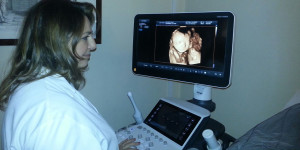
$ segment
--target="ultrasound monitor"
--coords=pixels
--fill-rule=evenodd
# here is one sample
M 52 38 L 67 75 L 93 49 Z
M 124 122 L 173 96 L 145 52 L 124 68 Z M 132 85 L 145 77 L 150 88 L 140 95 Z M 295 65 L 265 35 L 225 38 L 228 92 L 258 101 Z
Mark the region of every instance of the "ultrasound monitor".
M 234 17 L 232 13 L 228 12 L 206 12 L 204 13 L 183 13 L 161 14 L 137 14 L 134 20 L 133 58 L 132 70 L 135 74 L 170 80 L 204 85 L 212 87 L 225 88 L 230 85 L 231 73 L 233 36 L 234 22 Z

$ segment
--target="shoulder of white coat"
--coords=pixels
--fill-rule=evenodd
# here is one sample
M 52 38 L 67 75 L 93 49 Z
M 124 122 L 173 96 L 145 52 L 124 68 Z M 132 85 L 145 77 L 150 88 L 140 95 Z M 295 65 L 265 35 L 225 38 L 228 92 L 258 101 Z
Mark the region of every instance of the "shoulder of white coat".
M 18 88 L 16 90 L 12 96 L 11 97 L 9 103 L 9 107 L 15 107 L 15 109 L 22 108 L 29 108 L 37 106 L 41 104 L 45 104 L 47 103 L 53 105 L 57 105 L 59 106 L 65 104 L 63 103 L 68 103 L 64 106 L 72 105 L 72 101 L 76 92 L 76 88 L 75 90 L 63 77 L 57 76 L 51 76 L 45 78 L 22 85 Z

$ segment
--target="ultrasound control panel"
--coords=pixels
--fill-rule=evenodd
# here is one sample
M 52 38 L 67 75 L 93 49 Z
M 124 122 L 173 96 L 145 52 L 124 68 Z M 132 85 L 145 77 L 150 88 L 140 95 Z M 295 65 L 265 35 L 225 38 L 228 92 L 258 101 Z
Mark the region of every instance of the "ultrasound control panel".
M 128 138 L 134 138 L 141 143 L 137 148 L 140 150 L 183 150 L 187 148 L 189 144 L 202 131 L 203 125 L 206 119 L 209 118 L 210 112 L 200 107 L 183 100 L 177 100 L 169 98 L 167 99 L 161 98 L 146 118 L 143 123 L 136 125 L 131 125 L 127 127 L 120 129 L 117 133 L 117 137 L 120 142 Z

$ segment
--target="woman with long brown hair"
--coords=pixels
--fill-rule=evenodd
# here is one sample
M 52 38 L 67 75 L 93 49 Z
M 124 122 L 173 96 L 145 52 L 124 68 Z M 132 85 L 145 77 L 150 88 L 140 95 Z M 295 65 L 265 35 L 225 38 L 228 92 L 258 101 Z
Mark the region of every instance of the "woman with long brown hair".
M 2 131 L 2 144 L 4 150 L 9 150 L 13 149 L 20 150 L 100 150 L 108 150 L 127 149 L 140 144 L 129 140 L 122 142 L 118 147 L 118 142 L 115 133 L 98 111 L 78 90 L 82 88 L 85 84 L 85 79 L 83 74 L 87 67 L 92 53 L 97 47 L 93 37 L 92 25 L 95 21 L 95 15 L 96 9 L 92 4 L 75 2 L 64 0 L 44 0 L 39 2 L 29 10 L 25 19 L 23 27 L 16 50 L 12 58 L 12 63 L 11 70 L 3 80 L 0 87 L 0 107 L 5 113 Z

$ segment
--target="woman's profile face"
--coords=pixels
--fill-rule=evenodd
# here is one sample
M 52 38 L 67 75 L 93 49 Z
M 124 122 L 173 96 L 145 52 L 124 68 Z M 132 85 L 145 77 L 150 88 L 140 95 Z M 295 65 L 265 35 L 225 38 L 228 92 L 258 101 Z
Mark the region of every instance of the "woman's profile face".
M 95 51 L 96 49 L 96 45 L 95 41 L 93 37 L 93 33 L 91 28 L 90 21 L 85 16 L 85 23 L 83 32 L 81 38 L 76 47 L 76 53 L 79 57 L 81 59 L 78 59 L 78 66 L 79 68 L 83 68 L 87 66 L 91 56 L 91 52 Z
M 178 51 L 181 52 L 181 53 L 186 51 L 189 47 L 189 35 L 187 34 L 183 34 L 182 32 L 176 31 L 173 35 L 172 40 L 174 48 Z

